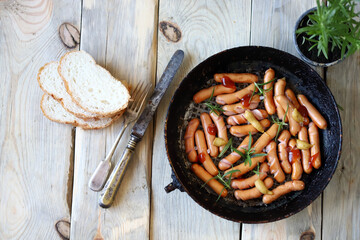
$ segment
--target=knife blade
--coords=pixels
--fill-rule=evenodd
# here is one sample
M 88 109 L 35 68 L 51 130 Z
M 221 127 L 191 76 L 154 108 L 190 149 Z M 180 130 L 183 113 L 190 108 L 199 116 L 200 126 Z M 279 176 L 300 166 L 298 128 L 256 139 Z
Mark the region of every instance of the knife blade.
M 177 50 L 174 54 L 170 60 L 161 77 L 159 82 L 155 88 L 145 108 L 133 127 L 131 131 L 130 139 L 127 145 L 121 158 L 117 163 L 108 180 L 105 185 L 104 190 L 101 194 L 99 200 L 99 205 L 104 208 L 107 208 L 111 206 L 115 196 L 121 183 L 123 178 L 129 161 L 133 153 L 138 142 L 140 142 L 145 133 L 146 130 L 153 117 L 156 110 L 165 92 L 175 75 L 183 60 L 184 56 L 184 52 L 181 50 Z

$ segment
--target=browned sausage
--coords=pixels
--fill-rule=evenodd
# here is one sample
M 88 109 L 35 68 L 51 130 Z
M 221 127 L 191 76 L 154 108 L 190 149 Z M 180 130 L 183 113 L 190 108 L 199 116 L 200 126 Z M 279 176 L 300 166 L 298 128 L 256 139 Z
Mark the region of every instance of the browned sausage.
M 310 149 L 306 149 L 308 150 L 301 150 L 302 159 L 302 163 L 303 169 L 305 173 L 310 174 L 312 170 L 312 168 L 310 160 Z M 302 127 L 300 131 L 299 132 L 298 136 L 299 140 L 309 143 L 308 136 L 308 131 L 306 127 Z
M 219 195 L 221 194 L 222 197 L 225 197 L 227 194 L 228 193 L 224 186 L 216 180 L 215 179 L 211 179 L 213 176 L 209 174 L 206 170 L 199 165 L 198 164 L 194 164 L 191 166 L 191 170 L 195 173 L 195 175 L 199 178 L 209 186 Z
M 195 138 L 197 149 L 199 156 L 199 160 L 203 165 L 206 170 L 213 176 L 217 175 L 218 174 L 218 170 L 207 152 L 207 149 L 206 142 L 204 134 L 202 130 L 197 130 L 195 133 Z
M 219 151 L 218 147 L 213 144 L 213 142 L 216 137 L 216 135 L 213 135 L 209 133 L 208 129 L 213 123 L 209 114 L 207 113 L 202 113 L 200 116 L 201 122 L 204 130 L 208 148 L 210 151 L 209 155 L 210 154 L 213 157 L 217 157 L 219 153 Z
M 234 125 L 232 126 L 243 124 L 248 122 L 246 118 L 245 118 L 243 113 L 227 117 L 227 123 L 230 125 Z M 251 110 L 251 111 L 257 120 L 262 120 L 268 117 L 268 112 L 267 114 L 266 110 L 260 109 L 253 109 L 255 110 Z
M 232 164 L 236 163 L 241 157 L 239 154 L 234 151 L 235 152 L 231 152 L 229 155 L 222 159 L 221 160 L 218 165 L 219 169 L 221 170 L 225 170 L 230 168 Z M 247 149 L 249 141 L 249 136 L 247 136 L 239 145 L 237 148 L 237 150 L 243 153 L 246 151 L 243 148 Z
M 263 194 L 255 187 L 253 187 L 253 188 L 245 190 L 236 190 L 234 194 L 234 195 L 237 200 L 241 200 L 240 199 L 244 201 L 261 197 Z M 265 185 L 268 189 L 272 187 L 274 182 L 273 181 L 271 178 L 267 178 L 263 181 Z
M 327 123 L 325 119 L 319 112 L 308 100 L 304 95 L 300 94 L 298 95 L 298 99 L 301 105 L 303 105 L 307 110 L 309 115 L 312 120 L 317 126 L 318 128 L 322 129 L 326 129 L 327 125 Z
M 196 151 L 194 147 L 195 146 L 194 142 L 194 138 L 195 132 L 198 127 L 200 122 L 199 119 L 195 118 L 189 122 L 184 136 L 185 146 L 185 151 L 187 155 L 190 162 L 196 162 L 197 160 L 197 155 Z
M 232 168 L 225 171 L 225 173 L 226 173 L 231 170 L 240 170 L 240 172 L 236 172 L 232 173 L 232 178 L 237 178 L 243 175 L 252 170 L 256 167 L 258 163 L 261 163 L 265 161 L 265 156 L 260 156 L 262 157 L 257 157 L 251 158 L 251 165 L 249 164 L 242 163 Z M 226 178 L 229 178 L 229 175 L 227 175 Z
M 193 97 L 193 99 L 195 103 L 199 103 L 205 100 L 210 98 L 212 93 L 213 93 L 213 97 L 217 96 L 221 94 L 230 93 L 232 93 L 236 91 L 236 88 L 229 88 L 222 85 L 217 85 L 204 89 L 203 89 L 196 93 Z
M 299 109 L 300 105 L 298 101 L 297 100 L 296 96 L 292 90 L 290 89 L 286 89 L 285 94 L 286 96 L 290 101 L 296 109 Z
M 223 105 L 227 104 L 231 104 L 239 101 L 245 96 L 252 93 L 254 90 L 257 91 L 257 89 L 254 84 L 251 84 L 245 88 L 240 90 L 233 93 L 225 94 L 218 95 L 216 98 L 216 102 L 219 104 Z
M 266 148 L 267 156 L 266 155 L 269 165 L 270 163 L 270 173 L 273 174 L 276 181 L 280 183 L 284 181 L 285 179 L 285 175 L 280 165 L 277 155 L 277 146 L 275 142 L 276 141 L 271 141 L 267 146 Z
M 289 154 L 289 160 L 292 166 L 292 180 L 297 180 L 301 179 L 301 178 L 303 171 L 301 160 L 300 150 L 296 148 L 296 141 L 295 139 L 291 139 L 289 142 L 289 147 L 291 148 L 291 152 Z
M 225 77 L 229 77 L 233 82 L 240 83 L 250 83 L 257 82 L 258 80 L 258 76 L 254 74 L 248 73 L 217 73 L 219 74 L 214 74 L 214 80 L 217 82 L 222 82 L 222 78 Z
M 288 157 L 288 153 L 286 149 L 288 145 L 289 139 L 290 141 L 291 136 L 290 132 L 287 130 L 283 130 L 278 139 L 279 142 L 278 146 L 279 160 L 280 158 L 282 168 L 285 173 L 289 174 L 292 172 L 292 168 L 289 162 Z
M 222 113 L 228 116 L 233 115 L 239 113 L 244 113 L 246 109 L 253 109 L 257 108 L 260 102 L 260 96 L 258 95 L 254 95 L 253 98 L 252 98 L 249 106 L 245 108 L 241 102 L 235 104 L 225 105 L 221 108 L 225 111 Z
M 312 144 L 313 145 L 310 150 L 311 154 L 311 163 L 313 167 L 317 169 L 320 168 L 321 164 L 320 142 L 319 138 L 319 134 L 318 129 L 314 123 L 312 121 L 309 125 L 309 134 L 310 144 Z
M 274 96 L 283 95 L 285 94 L 285 90 L 286 82 L 285 78 L 284 78 L 277 80 L 277 81 L 274 86 Z M 285 110 L 281 107 L 280 103 L 279 105 L 275 99 L 274 100 L 278 117 L 281 121 L 284 117 L 286 108 Z M 288 122 L 287 117 L 285 117 L 285 122 Z
M 270 82 L 272 83 L 266 84 L 262 87 L 265 91 L 264 96 L 265 96 L 264 101 L 265 108 L 268 113 L 268 114 L 272 115 L 275 114 L 276 110 L 274 101 L 273 96 L 273 90 L 274 82 Z M 266 83 L 274 79 L 275 77 L 275 73 L 273 69 L 269 68 L 265 73 L 264 78 L 264 83 Z
M 288 116 L 289 121 L 290 133 L 294 136 L 296 136 L 298 132 L 299 132 L 301 127 L 299 123 L 293 119 L 293 118 L 291 115 L 295 108 L 294 107 L 292 103 L 284 96 L 279 95 L 281 96 L 275 96 L 276 101 L 285 109 L 287 109 L 288 106 L 287 118 Z
M 228 141 L 227 130 L 223 117 L 220 115 L 215 114 L 217 113 L 211 112 L 210 115 L 217 128 L 218 132 L 218 137 L 223 139 L 227 142 Z M 219 149 L 221 152 L 224 147 L 225 146 L 220 146 Z
M 265 204 L 269 204 L 277 199 L 282 196 L 293 191 L 299 191 L 304 189 L 305 187 L 305 185 L 303 181 L 295 180 L 294 181 L 290 181 L 285 183 L 285 184 L 279 186 L 272 190 L 273 194 L 274 195 L 265 194 L 263 197 L 263 201 Z
M 269 167 L 267 163 L 262 163 L 259 170 L 260 174 L 259 175 L 255 174 L 250 177 L 243 179 L 233 179 L 231 182 L 231 187 L 235 189 L 245 189 L 250 188 L 255 186 L 255 181 L 260 178 L 262 181 L 267 175 L 268 170 L 269 172 Z
M 244 125 L 236 126 L 232 126 L 230 129 L 230 133 L 234 136 L 238 137 L 242 137 L 250 134 L 248 133 L 251 132 L 251 134 L 255 134 L 259 131 L 252 125 L 250 124 L 246 124 Z M 268 119 L 264 119 L 259 122 L 264 129 L 269 127 L 271 123 L 270 122 Z
M 255 151 L 255 153 L 259 153 L 263 151 L 263 150 L 274 137 L 275 137 L 278 130 L 278 124 L 273 124 L 266 132 L 262 134 L 258 140 L 254 143 L 253 147 Z

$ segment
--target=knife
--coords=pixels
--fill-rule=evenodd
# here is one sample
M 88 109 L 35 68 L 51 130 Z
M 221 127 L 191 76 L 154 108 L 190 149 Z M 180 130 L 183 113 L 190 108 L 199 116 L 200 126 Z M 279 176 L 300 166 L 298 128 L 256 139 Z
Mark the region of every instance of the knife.
M 141 140 L 144 135 L 147 128 L 152 119 L 157 108 L 163 96 L 171 81 L 174 77 L 183 60 L 184 56 L 184 52 L 181 50 L 177 50 L 172 57 L 154 90 L 145 108 L 140 116 L 134 125 L 131 131 L 130 139 L 125 149 L 121 158 L 117 163 L 108 180 L 105 185 L 104 190 L 101 194 L 99 200 L 99 205 L 104 208 L 110 207 L 112 203 L 124 176 L 128 163 L 134 151 L 136 146 Z

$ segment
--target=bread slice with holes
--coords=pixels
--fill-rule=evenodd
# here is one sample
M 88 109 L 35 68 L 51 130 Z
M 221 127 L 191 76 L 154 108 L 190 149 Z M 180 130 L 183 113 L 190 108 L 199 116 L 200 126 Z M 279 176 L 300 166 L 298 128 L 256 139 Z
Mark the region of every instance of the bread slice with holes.
M 45 93 L 42 98 L 40 106 L 43 113 L 48 119 L 57 122 L 61 123 L 70 124 L 77 127 L 78 126 L 84 129 L 97 129 L 104 128 L 108 126 L 115 121 L 121 116 L 124 111 L 122 111 L 115 116 L 111 118 L 101 118 L 97 120 L 86 120 L 77 117 L 70 113 L 62 106 L 60 102 L 56 100 L 51 96 Z
M 128 90 L 122 82 L 114 78 L 107 70 L 96 64 L 95 60 L 90 55 L 83 51 L 71 51 L 73 52 L 66 53 L 60 60 L 58 71 L 64 82 L 67 91 L 74 102 L 83 109 L 89 112 L 105 116 L 111 116 L 115 115 L 126 108 L 130 99 L 130 95 Z
M 77 117 L 90 120 L 93 119 L 97 119 L 101 117 L 100 115 L 86 111 L 80 107 L 73 101 L 71 97 L 67 92 L 63 81 L 58 72 L 59 62 L 50 62 L 41 67 L 38 73 L 37 78 L 40 88 L 46 93 L 51 96 L 55 99 L 60 102 L 65 109 Z

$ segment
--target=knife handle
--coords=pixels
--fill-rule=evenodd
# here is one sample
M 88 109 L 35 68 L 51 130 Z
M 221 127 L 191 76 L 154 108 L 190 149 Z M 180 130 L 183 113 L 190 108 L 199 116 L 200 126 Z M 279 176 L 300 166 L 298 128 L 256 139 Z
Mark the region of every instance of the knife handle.
M 108 180 L 105 185 L 104 190 L 101 194 L 99 200 L 99 205 L 103 208 L 109 208 L 112 204 L 114 200 L 116 194 L 119 188 L 123 178 L 125 174 L 126 169 L 137 144 L 138 140 L 136 137 L 132 136 L 131 137 L 127 145 L 126 149 L 125 149 L 121 158 L 117 163 Z

